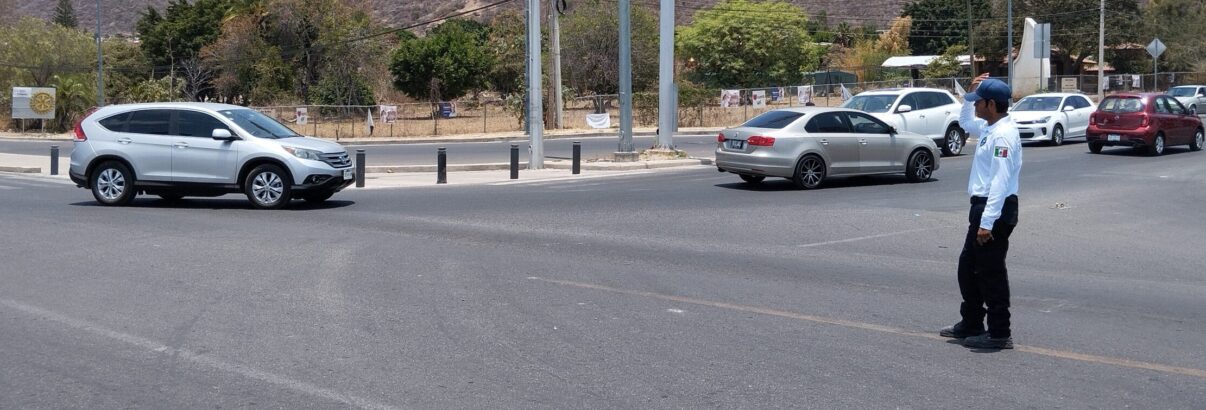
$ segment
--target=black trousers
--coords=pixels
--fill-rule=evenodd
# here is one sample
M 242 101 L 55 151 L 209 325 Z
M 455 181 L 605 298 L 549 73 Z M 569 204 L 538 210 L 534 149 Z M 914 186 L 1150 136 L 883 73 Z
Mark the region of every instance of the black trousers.
M 981 217 L 986 205 L 987 199 L 983 197 L 972 197 L 969 218 L 969 226 L 964 245 L 959 259 L 958 280 L 963 301 L 960 310 L 963 326 L 968 329 L 982 328 L 987 314 L 987 330 L 993 338 L 1011 337 L 1010 326 L 1010 298 L 1006 262 L 1010 236 L 1016 226 L 1018 217 L 1018 199 L 1015 195 L 1006 198 L 1000 218 L 995 222 L 992 231 L 993 240 L 983 245 L 979 245 L 976 240 Z

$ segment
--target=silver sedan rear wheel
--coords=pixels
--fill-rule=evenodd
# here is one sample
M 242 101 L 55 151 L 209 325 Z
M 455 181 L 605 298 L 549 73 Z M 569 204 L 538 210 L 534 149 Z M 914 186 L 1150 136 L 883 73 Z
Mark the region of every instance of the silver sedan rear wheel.
M 797 167 L 793 180 L 796 186 L 802 189 L 814 189 L 820 186 L 826 175 L 826 167 L 824 162 L 820 157 L 813 155 L 809 155 L 799 161 Z

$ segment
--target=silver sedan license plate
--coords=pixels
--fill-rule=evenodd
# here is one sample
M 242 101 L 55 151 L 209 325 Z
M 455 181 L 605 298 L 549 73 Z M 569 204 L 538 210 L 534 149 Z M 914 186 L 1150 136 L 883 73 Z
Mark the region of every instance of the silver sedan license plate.
M 729 149 L 740 150 L 744 149 L 745 141 L 741 140 L 726 140 L 726 147 Z
M 347 170 L 343 170 L 343 174 L 342 176 L 344 180 L 349 180 L 353 179 L 354 175 L 352 169 L 345 169 Z
M 1120 135 L 1118 134 L 1108 134 L 1107 136 L 1107 140 L 1113 142 L 1121 141 L 1120 140 Z

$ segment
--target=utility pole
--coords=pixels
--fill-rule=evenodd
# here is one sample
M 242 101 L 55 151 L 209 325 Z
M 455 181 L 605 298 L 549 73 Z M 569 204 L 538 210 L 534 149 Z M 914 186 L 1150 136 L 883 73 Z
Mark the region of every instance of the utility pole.
M 618 48 L 619 54 L 619 96 L 620 110 L 619 145 L 615 157 L 616 161 L 635 161 L 637 157 L 633 141 L 632 130 L 632 81 L 630 4 L 631 0 L 618 0 L 619 30 Z
M 1099 26 L 1099 35 L 1098 64 L 1098 92 L 1097 90 L 1099 104 L 1103 100 L 1104 96 L 1105 83 L 1104 82 L 1104 67 L 1105 63 L 1104 46 L 1104 23 L 1105 9 L 1104 11 L 1105 0 L 1101 0 L 1100 3 Z
M 97 44 L 98 62 L 97 94 L 96 103 L 98 107 L 102 107 L 106 104 L 104 102 L 103 77 L 103 54 L 101 34 L 101 15 L 100 0 L 96 0 L 96 27 L 95 40 Z
M 549 14 L 551 37 L 550 36 L 552 57 L 551 58 L 552 62 L 553 101 L 554 116 L 553 117 L 553 128 L 558 129 L 563 128 L 563 97 L 561 74 L 561 54 L 559 17 L 563 11 L 563 6 L 566 0 L 553 0 L 549 8 Z
M 1013 16 L 1012 0 L 1007 0 L 1007 60 L 1008 64 L 1007 68 L 1008 72 L 1007 75 L 1008 83 L 1012 90 L 1014 86 L 1013 80 L 1014 66 L 1014 59 L 1012 51 L 1013 25 L 1012 14 Z
M 660 0 L 659 28 L 659 121 L 657 149 L 669 150 L 673 148 L 673 134 L 676 128 L 677 98 L 677 90 L 674 83 L 674 26 L 675 22 L 674 5 L 674 0 Z
M 527 57 L 528 65 L 527 74 L 529 86 L 528 93 L 528 112 L 531 152 L 528 169 L 543 169 L 544 156 L 543 151 L 543 125 L 541 85 L 542 86 L 541 57 L 540 0 L 528 0 L 527 18 L 528 22 L 527 28 L 528 50 Z
M 974 34 L 973 30 L 971 0 L 966 0 L 967 10 L 967 17 L 968 21 L 967 25 L 968 29 L 968 41 L 969 55 L 970 73 L 971 77 L 975 77 L 979 74 L 976 70 L 976 64 L 974 42 Z

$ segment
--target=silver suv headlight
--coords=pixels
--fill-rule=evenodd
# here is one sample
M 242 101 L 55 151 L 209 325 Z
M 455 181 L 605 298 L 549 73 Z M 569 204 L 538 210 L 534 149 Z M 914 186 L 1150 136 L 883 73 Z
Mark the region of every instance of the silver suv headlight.
M 283 146 L 284 149 L 296 157 L 303 159 L 308 159 L 317 161 L 321 161 L 321 152 L 314 150 L 297 147 L 289 146 Z

